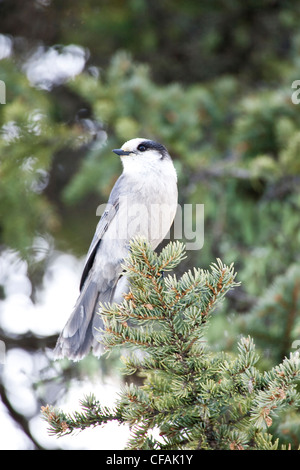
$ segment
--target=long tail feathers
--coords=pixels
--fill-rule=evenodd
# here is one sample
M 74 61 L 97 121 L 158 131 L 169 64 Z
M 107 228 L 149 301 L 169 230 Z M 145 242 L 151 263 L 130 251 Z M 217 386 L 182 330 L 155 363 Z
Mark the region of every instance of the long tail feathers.
M 100 316 L 95 312 L 98 302 L 99 293 L 97 284 L 88 279 L 80 294 L 73 311 L 69 319 L 59 337 L 55 348 L 53 352 L 55 359 L 66 357 L 74 361 L 78 361 L 86 355 L 93 346 L 97 351 L 97 355 L 101 354 L 100 344 L 95 338 L 96 331 L 93 333 L 93 316 L 97 317 L 97 328 L 101 327 L 102 321 Z
M 54 359 L 58 359 L 66 357 L 74 361 L 78 361 L 88 354 L 92 348 L 93 354 L 98 357 L 103 353 L 103 346 L 101 343 L 101 333 L 99 330 L 103 329 L 103 322 L 100 315 L 97 312 L 99 302 L 106 303 L 113 301 L 117 303 L 121 302 L 123 295 L 128 289 L 128 285 L 126 277 L 122 276 L 114 282 L 104 281 L 101 284 L 102 288 L 99 292 L 99 285 L 92 280 L 90 275 L 86 281 L 83 287 L 70 317 L 59 337 L 53 353 Z

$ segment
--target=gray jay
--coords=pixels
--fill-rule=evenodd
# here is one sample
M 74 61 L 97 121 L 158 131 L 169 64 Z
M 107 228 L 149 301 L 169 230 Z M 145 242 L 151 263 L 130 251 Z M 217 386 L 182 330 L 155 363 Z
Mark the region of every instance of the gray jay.
M 71 315 L 59 337 L 53 354 L 56 359 L 66 357 L 75 361 L 80 360 L 92 350 L 94 355 L 100 356 L 103 351 L 99 329 L 103 329 L 103 323 L 98 311 L 100 303 L 120 303 L 128 290 L 128 283 L 126 276 L 122 276 L 122 264 L 129 253 L 131 239 L 138 236 L 146 238 L 154 250 L 168 233 L 174 219 L 177 207 L 177 176 L 172 160 L 167 150 L 163 145 L 151 140 L 136 138 L 127 142 L 120 148 L 112 151 L 121 157 L 123 172 L 116 182 L 112 190 L 105 210 L 98 224 L 87 255 L 80 283 L 80 294 Z

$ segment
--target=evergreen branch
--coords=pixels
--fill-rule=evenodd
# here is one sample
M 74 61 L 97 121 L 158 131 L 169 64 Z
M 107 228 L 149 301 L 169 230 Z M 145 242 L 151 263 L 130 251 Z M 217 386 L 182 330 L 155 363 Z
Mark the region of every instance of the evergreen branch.
M 81 431 L 87 428 L 102 425 L 114 420 L 118 421 L 120 424 L 125 423 L 120 410 L 111 410 L 106 407 L 102 407 L 99 402 L 93 395 L 91 395 L 84 398 L 80 403 L 83 410 L 82 412 L 75 412 L 73 415 L 54 408 L 48 405 L 41 408 L 42 415 L 49 425 L 49 433 L 59 436 L 70 434 L 77 430 Z
M 248 333 L 255 337 L 257 347 L 265 347 L 266 343 L 273 344 L 272 353 L 273 364 L 281 361 L 289 354 L 293 340 L 298 339 L 298 318 L 300 295 L 300 265 L 295 263 L 282 275 L 278 276 L 270 288 L 269 287 L 252 310 L 245 318 L 244 328 L 246 328 Z M 261 328 L 262 321 L 264 325 L 268 325 L 268 328 Z
M 131 245 L 131 254 L 123 267 L 130 282 L 130 291 L 119 305 L 101 305 L 101 313 L 104 323 L 104 342 L 108 351 L 121 346 L 131 351 L 122 358 L 126 375 L 139 371 L 144 377 L 144 386 L 126 385 L 121 391 L 120 396 L 113 410 L 103 407 L 92 396 L 82 402 L 83 411 L 68 415 L 47 406 L 43 410 L 43 415 L 48 422 L 52 433 L 62 435 L 91 426 L 103 425 L 112 420 L 129 424 L 132 433 L 127 448 L 134 449 L 276 449 L 280 446 L 278 439 L 269 432 L 275 414 L 288 407 L 298 409 L 300 397 L 294 385 L 300 377 L 300 362 L 297 353 L 264 374 L 257 366 L 258 358 L 253 340 L 249 337 L 239 339 L 237 355 L 212 352 L 206 339 L 209 318 L 216 306 L 231 288 L 236 287 L 234 265 L 226 266 L 219 259 L 206 271 L 199 269 L 190 270 L 177 279 L 175 275 L 162 276 L 162 270 L 174 269 L 184 256 L 183 245 L 171 242 L 158 256 L 144 240 L 135 240 Z M 155 440 L 151 434 L 154 428 L 160 429 L 160 438 Z
M 300 362 L 299 353 L 297 352 L 290 355 L 290 358 L 286 358 L 281 364 L 275 367 L 268 373 L 263 374 L 266 382 L 266 386 L 264 390 L 259 391 L 253 403 L 255 410 L 251 410 L 251 420 L 254 421 L 256 426 L 263 429 L 271 426 L 272 422 L 272 412 L 277 409 L 288 404 L 295 404 L 299 403 L 299 397 L 295 389 L 295 382 L 300 379 Z
M 74 412 L 74 414 L 64 412 L 48 405 L 41 408 L 42 415 L 49 425 L 49 433 L 54 434 L 60 437 L 61 436 L 73 433 L 77 430 L 82 431 L 90 427 L 101 426 L 111 421 L 117 421 L 122 425 L 125 421 L 122 416 L 121 410 L 116 408 L 117 409 L 112 410 L 107 407 L 101 406 L 99 402 L 92 393 L 79 402 L 83 412 Z

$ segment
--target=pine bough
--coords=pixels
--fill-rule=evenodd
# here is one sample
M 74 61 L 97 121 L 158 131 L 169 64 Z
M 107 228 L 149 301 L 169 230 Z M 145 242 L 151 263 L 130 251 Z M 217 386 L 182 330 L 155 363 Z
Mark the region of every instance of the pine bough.
M 238 353 L 234 355 L 211 351 L 205 338 L 211 314 L 216 306 L 228 291 L 236 286 L 234 266 L 226 266 L 219 260 L 206 271 L 201 269 L 186 272 L 181 278 L 166 273 L 173 270 L 185 257 L 184 246 L 178 242 L 171 242 L 157 255 L 144 240 L 133 240 L 131 247 L 131 253 L 124 266 L 125 274 L 130 279 L 131 289 L 120 305 L 101 305 L 101 313 L 105 324 L 104 341 L 108 352 L 119 346 L 123 352 L 124 373 L 131 374 L 137 371 L 144 376 L 144 386 L 127 385 L 123 388 L 114 409 L 102 407 L 93 395 L 81 401 L 82 411 L 68 414 L 49 406 L 43 407 L 42 412 L 49 425 L 49 432 L 59 436 L 92 426 L 104 425 L 110 421 L 129 424 L 131 433 L 128 449 L 266 449 L 270 450 L 279 448 L 279 440 L 271 433 L 272 418 L 285 407 L 299 408 L 299 395 L 296 390 L 296 383 L 300 375 L 300 356 L 296 353 L 268 372 L 261 372 L 256 366 L 258 359 L 251 337 L 242 337 L 238 344 Z M 152 431 L 158 428 L 160 438 L 154 438 Z

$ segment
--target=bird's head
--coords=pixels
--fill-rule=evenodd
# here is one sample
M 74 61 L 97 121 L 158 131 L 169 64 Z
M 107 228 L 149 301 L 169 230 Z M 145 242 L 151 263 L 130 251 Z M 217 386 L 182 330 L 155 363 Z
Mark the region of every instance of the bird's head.
M 134 166 L 138 167 L 141 165 L 145 167 L 149 165 L 153 166 L 153 165 L 157 164 L 158 165 L 160 161 L 166 160 L 170 160 L 169 154 L 166 148 L 161 144 L 152 140 L 141 138 L 135 138 L 124 143 L 120 149 L 114 149 L 113 152 L 120 156 L 124 167 L 124 169 Z

